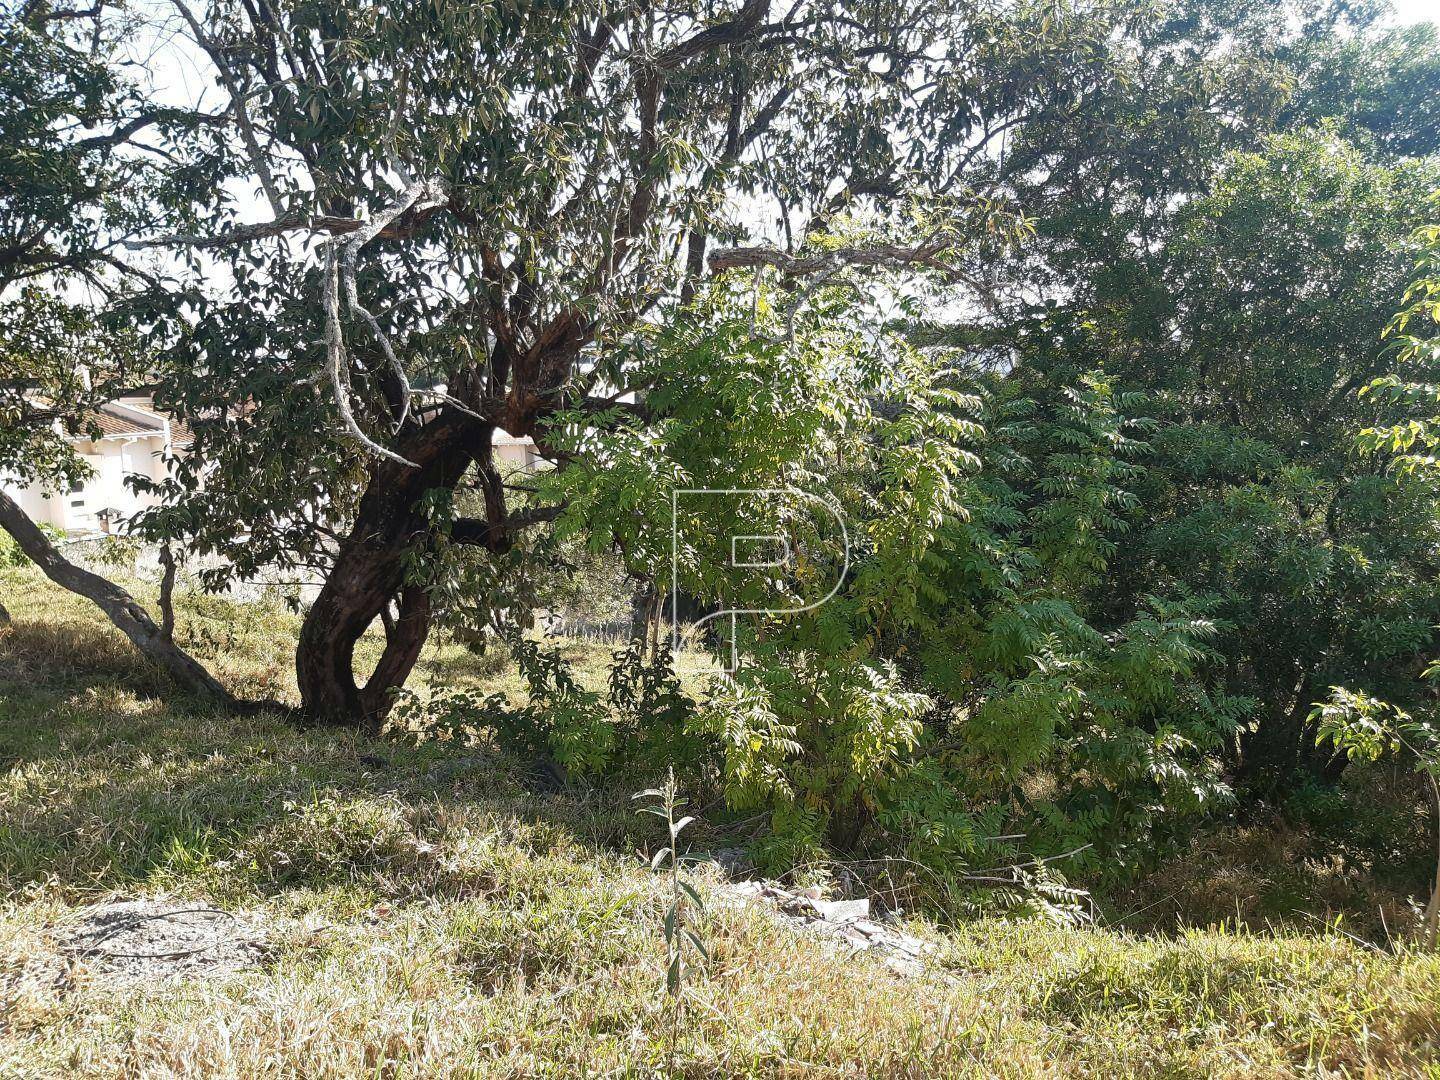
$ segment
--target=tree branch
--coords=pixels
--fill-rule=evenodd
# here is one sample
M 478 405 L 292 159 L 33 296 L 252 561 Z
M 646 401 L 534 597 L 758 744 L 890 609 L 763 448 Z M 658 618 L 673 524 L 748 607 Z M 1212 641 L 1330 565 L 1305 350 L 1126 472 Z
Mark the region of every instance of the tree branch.
M 450 524 L 449 535 L 452 542 L 464 545 L 481 547 L 495 553 L 505 552 L 512 546 L 514 532 L 553 520 L 564 510 L 563 506 L 538 508 L 515 514 L 498 523 L 478 518 L 457 518 Z
M 277 218 L 284 213 L 277 186 L 246 109 L 245 98 L 218 47 L 208 38 L 199 22 L 183 0 L 172 0 L 173 5 L 188 25 L 197 43 L 210 57 L 231 99 L 236 121 L 258 179 Z
M 828 272 L 843 266 L 861 266 L 882 267 L 928 265 L 947 270 L 951 268 L 936 265 L 935 259 L 950 246 L 945 240 L 927 240 L 917 245 L 877 245 L 865 247 L 848 247 L 809 256 L 796 256 L 771 247 L 740 247 L 720 250 L 710 254 L 708 262 L 712 273 L 739 268 L 773 267 L 788 277 L 800 277 Z
M 734 19 L 706 29 L 660 53 L 653 61 L 653 65 L 660 70 L 672 70 L 688 59 L 713 49 L 742 42 L 760 27 L 770 8 L 770 0 L 747 0 Z
M 363 218 L 295 213 L 284 215 L 270 221 L 242 225 L 211 235 L 189 234 L 170 234 L 141 241 L 129 241 L 124 245 L 132 251 L 158 247 L 174 247 L 187 246 L 202 250 L 219 248 L 301 231 L 338 236 L 348 235 L 366 227 L 367 221 Z M 414 207 L 382 227 L 376 235 L 384 239 L 402 239 L 410 236 L 444 206 L 437 202 Z
M 21 549 L 56 584 L 91 601 L 103 611 L 145 657 L 163 669 L 184 689 L 232 708 L 240 704 L 200 663 L 173 642 L 136 600 L 120 586 L 71 562 L 62 554 L 9 496 L 0 490 L 0 526 L 13 537 Z

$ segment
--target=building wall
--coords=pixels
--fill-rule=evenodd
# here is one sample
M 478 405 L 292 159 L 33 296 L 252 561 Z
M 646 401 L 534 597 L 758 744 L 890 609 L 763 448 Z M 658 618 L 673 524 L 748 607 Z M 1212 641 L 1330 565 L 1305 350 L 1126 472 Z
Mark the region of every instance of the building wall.
M 106 532 L 99 514 L 108 509 L 123 519 L 157 502 L 153 497 L 139 495 L 126 486 L 124 477 L 134 473 L 162 480 L 166 468 L 158 453 L 163 445 L 163 436 L 115 438 L 77 443 L 74 448 L 91 470 L 91 475 L 76 489 L 43 494 L 38 485 L 23 487 L 13 480 L 4 482 L 4 489 L 33 520 L 71 533 Z M 114 532 L 119 521 L 112 515 L 109 530 Z
M 48 499 L 43 496 L 38 486 L 25 486 L 11 476 L 0 477 L 0 488 L 5 494 L 14 499 L 27 516 L 37 523 L 63 527 L 52 517 L 61 504 L 54 499 Z
M 493 447 L 494 458 L 497 464 L 503 468 L 524 467 L 530 464 L 531 453 L 527 445 L 519 442 L 496 442 Z
M 155 504 L 154 497 L 135 493 L 124 483 L 127 476 L 137 474 L 154 479 L 163 479 L 165 468 L 159 454 L 164 442 L 162 435 L 139 438 L 113 438 L 94 443 L 82 443 L 76 448 L 95 471 L 80 492 L 66 496 L 67 531 L 106 531 L 99 515 L 104 511 L 110 511 L 110 531 L 116 531 L 119 521 Z

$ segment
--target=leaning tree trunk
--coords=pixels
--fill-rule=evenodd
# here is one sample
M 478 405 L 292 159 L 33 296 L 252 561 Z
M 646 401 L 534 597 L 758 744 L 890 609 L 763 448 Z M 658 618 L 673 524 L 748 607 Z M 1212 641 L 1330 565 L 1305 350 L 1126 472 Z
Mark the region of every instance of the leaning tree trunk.
M 476 457 L 488 453 L 492 427 L 452 412 L 411 433 L 396 449 L 417 467 L 386 460 L 374 465 L 352 529 L 339 546 L 334 564 L 303 622 L 296 654 L 297 680 L 306 717 L 317 723 L 379 730 L 392 706 L 395 690 L 402 686 L 419 657 L 430 627 L 430 601 L 425 589 L 406 583 L 406 554 L 427 543 L 431 528 L 419 505 L 427 490 L 454 488 Z M 357 682 L 354 666 L 355 648 L 363 634 L 398 596 L 399 615 L 387 629 L 386 644 L 378 664 L 363 685 Z
M 68 561 L 17 504 L 6 493 L 0 492 L 0 524 L 16 541 L 21 549 L 56 584 L 95 603 L 129 639 L 144 656 L 161 668 L 183 689 L 230 707 L 239 704 L 221 684 L 195 659 L 175 644 L 145 610 L 127 591 L 105 578 L 84 569 Z

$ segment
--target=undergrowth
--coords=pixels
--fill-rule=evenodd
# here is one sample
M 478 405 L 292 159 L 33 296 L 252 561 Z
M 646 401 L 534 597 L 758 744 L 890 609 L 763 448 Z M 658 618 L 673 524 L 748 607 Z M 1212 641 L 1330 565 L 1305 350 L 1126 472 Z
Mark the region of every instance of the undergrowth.
M 623 790 L 589 786 L 549 791 L 494 748 L 296 730 L 274 717 L 222 718 L 185 705 L 165 705 L 125 644 L 82 608 L 24 571 L 0 571 L 0 590 L 16 621 L 0 640 L 0 1075 L 312 1077 L 661 1075 L 1140 1076 L 1436 1075 L 1440 1068 L 1440 957 L 1363 945 L 1318 917 L 1260 932 L 1230 923 L 1168 935 L 989 916 L 941 929 L 911 920 L 936 945 L 924 975 L 906 980 L 864 957 L 848 958 L 778 924 L 761 911 L 724 902 L 715 868 L 694 871 L 705 905 L 691 913 L 711 961 L 688 975 L 686 1019 L 672 1048 L 662 923 L 673 898 L 647 864 L 664 841 Z M 114 986 L 63 960 L 55 941 L 83 906 L 105 897 L 187 897 L 250 913 L 265 927 L 273 949 L 262 968 L 193 982 Z M 182 627 L 207 621 L 233 629 L 213 661 L 228 679 L 284 682 L 276 640 L 294 629 L 281 609 L 233 621 L 222 607 L 181 607 Z

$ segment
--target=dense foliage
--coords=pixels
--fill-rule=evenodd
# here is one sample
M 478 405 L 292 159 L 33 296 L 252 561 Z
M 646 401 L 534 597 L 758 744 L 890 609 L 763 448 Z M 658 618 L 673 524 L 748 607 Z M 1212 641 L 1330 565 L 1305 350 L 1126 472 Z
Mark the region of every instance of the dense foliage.
M 139 48 L 163 31 L 100 6 L 86 14 L 27 4 L 3 28 L 16 62 L 0 79 L 0 468 L 56 486 L 77 475 L 70 443 L 91 407 L 139 381 L 196 433 L 134 533 L 211 559 L 206 585 L 301 569 L 320 578 L 295 654 L 302 712 L 309 721 L 498 740 L 540 762 L 552 781 L 676 768 L 766 827 L 755 847 L 772 868 L 835 853 L 892 857 L 948 883 L 982 860 L 1065 853 L 1101 872 L 1128 872 L 1214 816 L 1343 770 L 1332 692 L 1424 722 L 1434 699 L 1423 677 L 1440 620 L 1440 475 L 1436 469 L 1435 248 L 1414 259 L 1435 236 L 1440 58 L 1434 27 L 1386 29 L 1372 10 L 1200 1 L 652 5 L 294 2 L 177 7 L 190 59 L 207 63 L 224 108 L 170 105 L 100 47 Z M 693 616 L 682 652 L 728 669 L 682 684 L 656 629 L 618 653 L 606 692 L 586 687 L 530 628 L 532 608 L 562 605 L 584 560 Z M 514 662 L 525 698 L 404 691 L 434 627 Z M 496 432 L 531 437 L 547 467 L 522 481 L 499 470 Z M 784 569 L 738 555 L 737 538 L 790 553 Z M 384 646 L 370 671 L 356 672 L 361 637 L 383 625 Z

